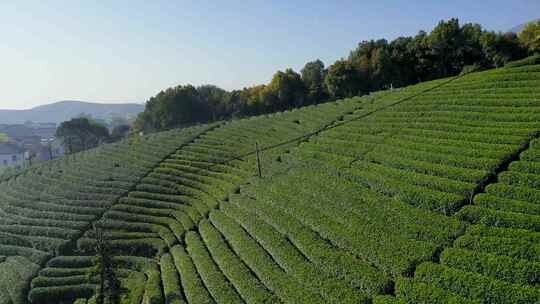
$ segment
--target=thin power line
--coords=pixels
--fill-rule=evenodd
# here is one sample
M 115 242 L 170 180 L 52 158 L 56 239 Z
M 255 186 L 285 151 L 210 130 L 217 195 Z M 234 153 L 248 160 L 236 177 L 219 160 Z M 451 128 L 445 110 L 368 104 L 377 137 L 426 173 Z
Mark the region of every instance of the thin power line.
M 269 146 L 259 148 L 258 152 L 266 151 L 284 146 L 293 143 L 305 140 L 322 132 L 329 130 L 354 122 L 371 115 L 389 108 L 395 106 L 432 91 L 448 84 L 465 76 L 470 73 L 464 73 L 454 77 L 446 81 L 409 96 L 399 99 L 395 102 L 381 107 L 367 112 L 348 120 L 335 123 L 331 123 L 313 131 L 282 142 L 277 143 Z M 222 161 L 216 162 L 209 161 L 211 164 L 203 169 L 210 169 L 219 165 L 224 165 L 236 160 L 241 160 L 246 157 L 251 156 L 257 153 L 257 149 L 244 153 Z
M 261 152 L 277 148 L 307 139 L 322 132 L 357 121 L 373 114 L 402 103 L 417 97 L 446 85 L 469 74 L 470 72 L 461 74 L 434 86 L 423 90 L 415 94 L 399 99 L 395 102 L 381 107 L 365 113 L 348 120 L 336 123 L 331 123 L 313 131 L 285 141 L 269 146 L 259 148 L 258 151 Z M 224 165 L 236 160 L 243 160 L 241 159 L 257 154 L 257 149 L 235 156 L 225 160 L 216 162 L 209 161 L 210 165 L 203 168 L 207 170 L 219 165 Z M 38 167 L 48 162 L 46 162 L 39 165 L 26 168 L 18 172 L 5 176 L 0 176 L 0 183 L 10 180 Z M 227 122 L 233 121 L 233 119 L 216 123 L 221 125 Z M 191 126 L 200 125 L 199 123 L 196 123 Z

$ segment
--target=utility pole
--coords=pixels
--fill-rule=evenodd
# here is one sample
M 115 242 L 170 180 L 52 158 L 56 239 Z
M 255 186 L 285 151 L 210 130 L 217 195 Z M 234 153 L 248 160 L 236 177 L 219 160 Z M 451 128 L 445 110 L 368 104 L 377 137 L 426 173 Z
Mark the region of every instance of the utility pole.
M 67 138 L 68 154 L 72 154 L 73 152 L 72 141 L 72 137 L 70 136 L 68 137 Z
M 256 150 L 257 164 L 258 168 L 258 172 L 259 178 L 262 178 L 261 164 L 260 161 L 259 151 L 258 142 L 255 143 Z
M 48 145 L 48 149 L 50 160 L 54 159 L 53 158 L 52 145 L 52 144 L 50 140 L 49 139 Z

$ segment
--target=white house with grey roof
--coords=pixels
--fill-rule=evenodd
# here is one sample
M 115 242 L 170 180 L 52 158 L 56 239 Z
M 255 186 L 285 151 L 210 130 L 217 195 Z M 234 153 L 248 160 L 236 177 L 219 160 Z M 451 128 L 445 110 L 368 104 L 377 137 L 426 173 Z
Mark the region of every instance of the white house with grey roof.
M 24 165 L 25 159 L 26 154 L 24 150 L 17 145 L 12 143 L 0 143 L 0 168 L 7 167 L 15 167 Z

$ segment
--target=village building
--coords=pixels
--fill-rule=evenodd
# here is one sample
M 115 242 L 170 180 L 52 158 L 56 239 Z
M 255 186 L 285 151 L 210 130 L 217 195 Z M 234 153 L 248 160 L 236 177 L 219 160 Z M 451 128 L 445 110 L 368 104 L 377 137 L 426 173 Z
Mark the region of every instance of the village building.
M 0 168 L 5 167 L 21 167 L 25 164 L 26 154 L 24 149 L 17 145 L 12 143 L 0 143 Z

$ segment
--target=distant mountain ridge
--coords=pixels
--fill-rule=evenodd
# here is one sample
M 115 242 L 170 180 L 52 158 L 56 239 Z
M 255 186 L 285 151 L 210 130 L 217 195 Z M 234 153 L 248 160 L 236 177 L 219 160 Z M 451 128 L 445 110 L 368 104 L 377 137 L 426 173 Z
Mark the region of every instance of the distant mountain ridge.
M 144 104 L 131 103 L 119 104 L 107 104 L 78 101 L 61 101 L 55 103 L 39 106 L 26 110 L 0 110 L 0 124 L 20 124 L 29 121 L 40 123 L 45 123 L 49 122 L 58 124 L 64 121 L 69 120 L 83 113 L 90 115 L 94 118 L 99 119 L 105 119 L 112 116 L 118 116 L 127 118 L 130 115 L 136 115 L 144 110 Z
M 529 23 L 524 23 L 522 24 L 521 24 L 517 26 L 516 26 L 509 30 L 509 32 L 515 33 L 517 34 L 523 30 L 523 28 Z
M 519 34 L 519 32 L 521 32 L 529 22 L 534 22 L 537 20 L 532 20 L 528 22 L 526 22 L 517 26 L 515 26 L 509 30 L 509 32 Z

